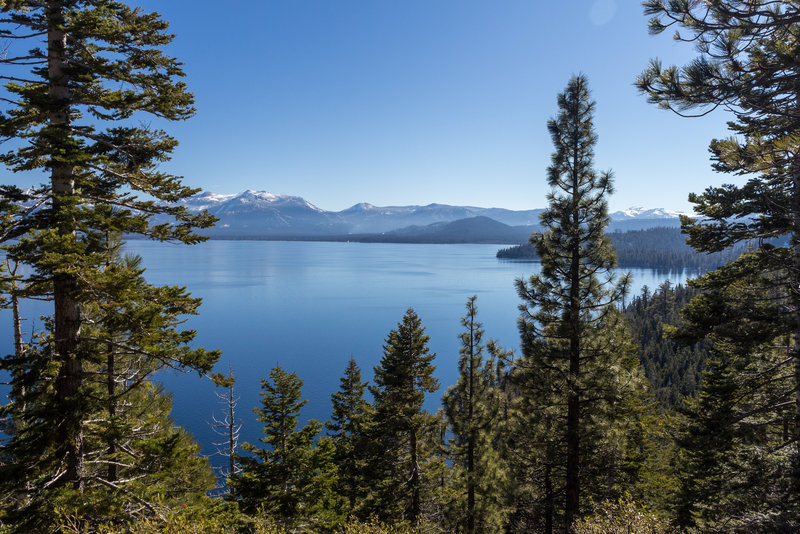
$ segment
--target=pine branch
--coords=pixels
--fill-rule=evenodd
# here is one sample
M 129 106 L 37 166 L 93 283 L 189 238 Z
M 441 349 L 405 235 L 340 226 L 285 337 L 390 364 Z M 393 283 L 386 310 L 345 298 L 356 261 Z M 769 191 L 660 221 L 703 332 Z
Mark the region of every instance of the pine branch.
M 118 485 L 99 477 L 90 477 L 90 479 L 95 481 L 112 489 L 130 497 L 143 506 L 156 516 L 162 521 L 166 521 L 166 517 L 151 503 L 143 499 L 134 493 L 129 491 Z

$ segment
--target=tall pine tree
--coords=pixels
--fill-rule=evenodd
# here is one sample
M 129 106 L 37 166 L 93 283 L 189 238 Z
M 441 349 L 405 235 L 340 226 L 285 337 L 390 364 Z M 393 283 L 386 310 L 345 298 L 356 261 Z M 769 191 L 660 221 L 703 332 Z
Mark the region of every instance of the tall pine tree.
M 409 308 L 395 330 L 391 330 L 384 345 L 384 354 L 379 365 L 374 368 L 374 385 L 369 387 L 375 402 L 375 436 L 379 449 L 378 455 L 372 459 L 376 478 L 375 488 L 378 512 L 384 519 L 417 523 L 422 519 L 423 497 L 425 478 L 424 468 L 427 462 L 425 435 L 433 424 L 432 416 L 422 409 L 426 392 L 435 392 L 438 388 L 438 381 L 433 377 L 435 353 L 430 353 L 428 346 L 429 336 L 425 335 L 420 319 L 413 310 Z
M 155 239 L 193 243 L 202 240 L 191 230 L 214 222 L 207 214 L 193 215 L 172 203 L 196 192 L 156 167 L 168 159 L 177 142 L 163 131 L 140 125 L 146 115 L 169 121 L 186 119 L 194 113 L 192 96 L 182 81 L 181 64 L 160 50 L 173 39 L 161 17 L 117 2 L 102 0 L 16 0 L 0 4 L 0 37 L 12 43 L 0 60 L 5 89 L 0 114 L 0 136 L 15 140 L 0 158 L 12 172 L 32 172 L 45 177 L 45 182 L 26 191 L 14 186 L 0 186 L 0 234 L 7 256 L 27 269 L 17 296 L 52 300 L 52 312 L 39 346 L 4 362 L 15 378 L 25 382 L 25 397 L 15 397 L 6 410 L 19 424 L 2 452 L 13 460 L 0 473 L 2 488 L 14 495 L 20 517 L 32 518 L 25 510 L 46 509 L 48 491 L 75 491 L 75 502 L 92 502 L 78 496 L 102 487 L 115 499 L 128 501 L 127 509 L 154 509 L 149 500 L 119 484 L 128 461 L 116 468 L 107 461 L 102 476 L 96 470 L 97 447 L 119 460 L 122 450 L 116 447 L 130 437 L 117 436 L 127 425 L 115 410 L 124 403 L 113 377 L 124 359 L 139 358 L 135 384 L 161 366 L 206 372 L 219 355 L 187 346 L 195 332 L 180 329 L 180 314 L 195 313 L 199 303 L 179 287 L 152 287 L 141 282 L 141 273 L 109 260 L 111 234 L 136 234 Z M 94 427 L 102 403 L 105 431 Z M 102 401 L 97 388 L 99 375 L 107 377 Z M 23 484 L 12 473 L 30 471 Z M 153 216 L 166 216 L 153 224 Z
M 254 409 L 259 421 L 264 423 L 264 437 L 259 439 L 263 447 L 245 443 L 240 447 L 252 456 L 235 456 L 241 470 L 230 477 L 229 482 L 232 494 L 244 512 L 252 514 L 260 512 L 266 513 L 287 529 L 314 532 L 329 528 L 341 521 L 339 510 L 341 504 L 333 491 L 336 478 L 336 470 L 333 459 L 334 446 L 328 438 L 316 441 L 322 425 L 315 420 L 309 420 L 305 426 L 298 427 L 300 410 L 308 402 L 301 397 L 302 380 L 294 373 L 288 373 L 277 365 L 269 372 L 269 379 L 262 379 L 261 406 Z
M 784 372 L 793 375 L 785 393 L 792 398 L 792 416 L 782 446 L 791 450 L 794 516 L 800 508 L 800 362 L 800 291 L 796 282 L 800 273 L 800 102 L 797 97 L 800 86 L 800 4 L 796 0 L 776 1 L 721 0 L 712 2 L 669 2 L 650 0 L 644 4 L 651 32 L 657 34 L 674 27 L 676 40 L 694 44 L 699 56 L 685 67 L 664 67 L 655 59 L 636 84 L 652 103 L 679 113 L 701 115 L 720 107 L 734 115 L 728 126 L 732 136 L 711 141 L 710 149 L 714 170 L 747 178 L 743 185 L 727 184 L 690 195 L 697 218 L 684 217 L 682 223 L 690 244 L 699 251 L 714 252 L 742 243 L 751 243 L 755 250 L 699 280 L 696 285 L 704 292 L 692 304 L 692 336 L 695 340 L 707 334 L 728 338 L 739 329 L 753 332 L 758 338 L 784 350 Z M 751 367 L 740 361 L 745 353 L 736 348 L 737 359 L 721 358 L 718 363 L 728 362 L 742 370 Z M 788 246 L 775 246 L 772 237 L 788 236 Z M 721 376 L 733 370 L 714 365 L 711 370 Z M 763 350 L 752 351 L 754 362 L 762 358 Z M 779 418 L 783 407 L 770 409 Z M 751 468 L 745 462 L 740 469 Z M 765 334 L 775 336 L 765 341 Z
M 370 438 L 372 430 L 373 406 L 364 399 L 367 383 L 362 381 L 360 369 L 355 360 L 351 358 L 340 381 L 340 390 L 331 395 L 332 405 L 331 421 L 326 423 L 326 427 L 333 442 L 335 450 L 333 460 L 338 469 L 336 488 L 337 492 L 348 500 L 348 513 L 356 515 L 364 519 L 364 501 L 370 495 L 368 466 L 368 462 L 374 442 Z
M 140 258 L 133 256 L 119 257 L 119 240 L 109 238 L 107 263 L 97 279 L 103 281 L 94 288 L 93 301 L 87 301 L 83 308 L 84 367 L 85 375 L 81 390 L 84 487 L 76 493 L 73 486 L 58 484 L 63 458 L 57 456 L 56 432 L 47 425 L 53 420 L 55 368 L 50 357 L 51 339 L 41 336 L 37 343 L 27 344 L 24 354 L 4 358 L 4 365 L 13 370 L 15 386 L 11 402 L 2 409 L 13 429 L 3 450 L 13 459 L 0 470 L 1 487 L 18 503 L 8 511 L 13 523 L 18 517 L 24 530 L 50 524 L 52 509 L 64 506 L 89 525 L 105 521 L 126 522 L 142 515 L 163 515 L 156 509 L 165 504 L 183 506 L 202 495 L 210 486 L 212 478 L 206 461 L 196 457 L 197 447 L 185 432 L 174 427 L 169 415 L 171 404 L 169 397 L 149 381 L 150 376 L 181 351 L 192 352 L 184 345 L 180 314 L 192 312 L 199 303 L 179 288 L 153 287 L 144 281 Z M 173 299 L 173 309 L 166 311 L 157 304 L 167 294 Z
M 683 323 L 671 333 L 683 341 L 694 341 L 707 335 L 710 321 L 716 324 L 709 337 L 712 347 L 699 396 L 685 407 L 685 424 L 679 437 L 681 489 L 678 502 L 678 520 L 681 525 L 706 530 L 723 530 L 750 532 L 790 532 L 798 529 L 797 498 L 793 488 L 793 449 L 790 435 L 794 419 L 794 384 L 788 339 L 781 333 L 782 325 L 770 319 L 774 313 L 774 300 L 765 296 L 757 274 L 729 283 L 727 288 L 704 292 L 692 299 L 683 312 Z M 748 254 L 722 270 L 735 269 L 753 255 Z M 711 273 L 698 280 L 702 285 L 716 274 Z
M 594 103 L 590 98 L 587 81 L 582 75 L 572 78 L 558 98 L 559 114 L 547 123 L 555 149 L 548 171 L 549 205 L 540 217 L 544 232 L 531 237 L 541 260 L 541 274 L 516 282 L 521 300 L 519 326 L 522 337 L 523 358 L 517 363 L 517 382 L 521 390 L 519 405 L 526 420 L 521 426 L 534 432 L 531 444 L 519 439 L 519 445 L 535 455 L 527 462 L 542 469 L 536 476 L 543 502 L 543 529 L 552 531 L 556 516 L 562 516 L 564 533 L 579 516 L 589 498 L 611 493 L 622 470 L 621 452 L 626 448 L 615 428 L 629 416 L 627 400 L 643 388 L 641 373 L 624 320 L 616 307 L 627 287 L 628 276 L 615 282 L 611 273 L 617 258 L 604 231 L 608 224 L 606 195 L 612 192 L 611 173 L 597 173 L 592 167 L 596 137 L 593 126 Z M 594 472 L 598 461 L 606 463 Z
M 509 473 L 497 447 L 500 428 L 502 393 L 497 386 L 495 376 L 495 362 L 490 358 L 484 361 L 483 328 L 477 317 L 476 296 L 467 299 L 466 314 L 460 321 L 465 330 L 459 336 L 462 342 L 458 364 L 459 376 L 457 383 L 449 388 L 442 398 L 452 436 L 449 443 L 453 467 L 459 474 L 456 484 L 463 497 L 457 501 L 457 517 L 463 518 L 461 524 L 466 533 L 499 531 L 504 527 L 507 507 L 505 501 Z

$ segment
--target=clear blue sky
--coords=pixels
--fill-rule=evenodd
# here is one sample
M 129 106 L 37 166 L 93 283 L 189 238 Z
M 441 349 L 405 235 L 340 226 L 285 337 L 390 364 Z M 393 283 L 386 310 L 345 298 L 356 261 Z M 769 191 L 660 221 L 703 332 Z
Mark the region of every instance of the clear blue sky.
M 685 119 L 647 103 L 632 85 L 651 57 L 682 65 L 695 55 L 690 45 L 673 42 L 671 35 L 649 36 L 639 0 L 570 0 L 566 1 L 502 0 L 141 0 L 143 8 L 161 12 L 177 36 L 168 51 L 185 63 L 188 85 L 196 96 L 197 116 L 185 123 L 166 126 L 181 144 L 167 170 L 185 176 L 187 183 L 215 192 L 232 193 L 249 188 L 302 196 L 323 209 L 339 210 L 361 201 L 378 205 L 441 203 L 527 209 L 545 205 L 545 172 L 552 149 L 545 122 L 556 112 L 556 96 L 574 73 L 586 74 L 596 102 L 597 169 L 615 171 L 617 192 L 609 199 L 612 210 L 641 206 L 688 210 L 687 193 L 735 179 L 710 170 L 707 147 L 710 139 L 727 135 L 724 111 L 702 119 Z

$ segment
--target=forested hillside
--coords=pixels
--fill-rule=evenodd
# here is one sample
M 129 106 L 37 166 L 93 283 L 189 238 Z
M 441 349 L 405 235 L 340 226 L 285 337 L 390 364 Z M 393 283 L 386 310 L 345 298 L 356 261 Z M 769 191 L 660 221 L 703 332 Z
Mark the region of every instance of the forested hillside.
M 686 243 L 686 237 L 679 228 L 658 227 L 649 229 L 624 232 L 615 232 L 608 234 L 617 253 L 620 268 L 648 268 L 670 270 L 704 272 L 718 267 L 735 259 L 747 248 L 747 244 L 742 244 L 723 250 L 710 253 L 697 252 Z M 530 243 L 502 249 L 497 252 L 497 257 L 501 259 L 518 260 L 534 260 L 538 258 L 535 249 Z
M 700 390 L 703 370 L 708 356 L 709 343 L 704 341 L 689 345 L 670 338 L 665 332 L 665 326 L 681 324 L 680 312 L 690 300 L 699 294 L 698 290 L 682 285 L 672 286 L 666 281 L 656 288 L 644 287 L 625 308 L 625 315 L 638 348 L 639 357 L 656 399 L 666 409 L 676 409 L 686 397 L 695 397 Z

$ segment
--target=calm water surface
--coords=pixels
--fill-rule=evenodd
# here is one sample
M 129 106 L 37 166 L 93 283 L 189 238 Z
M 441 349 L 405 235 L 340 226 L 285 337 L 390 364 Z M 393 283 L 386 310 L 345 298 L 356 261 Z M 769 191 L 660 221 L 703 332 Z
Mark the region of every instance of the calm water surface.
M 538 271 L 538 264 L 498 261 L 495 256 L 498 245 L 430 245 L 246 241 L 211 241 L 191 247 L 132 240 L 125 249 L 142 255 L 150 284 L 184 284 L 193 295 L 204 299 L 199 315 L 188 319 L 187 325 L 198 330 L 197 343 L 207 348 L 217 348 L 224 351 L 217 370 L 226 372 L 230 364 L 236 376 L 243 441 L 255 442 L 262 431 L 251 410 L 259 403 L 260 381 L 276 363 L 304 379 L 303 396 L 309 400 L 301 415 L 325 421 L 330 411 L 330 394 L 338 389 L 340 377 L 351 355 L 360 363 L 363 379 L 370 379 L 382 355 L 383 340 L 410 307 L 416 309 L 430 338 L 429 346 L 437 355 L 435 362 L 441 389 L 427 398 L 427 407 L 434 412 L 439 406 L 439 395 L 456 380 L 460 324 L 467 298 L 476 294 L 479 318 L 484 325 L 486 339 L 495 338 L 501 346 L 518 351 L 516 278 L 527 277 Z M 166 372 L 159 376 L 167 389 L 174 394 L 174 420 L 191 431 L 200 442 L 205 453 L 212 454 L 215 437 L 207 421 L 222 410 L 210 381 L 193 374 Z M 634 268 L 634 294 L 644 285 L 655 287 L 666 279 L 679 284 L 687 275 Z M 10 352 L 10 335 L 0 338 Z

